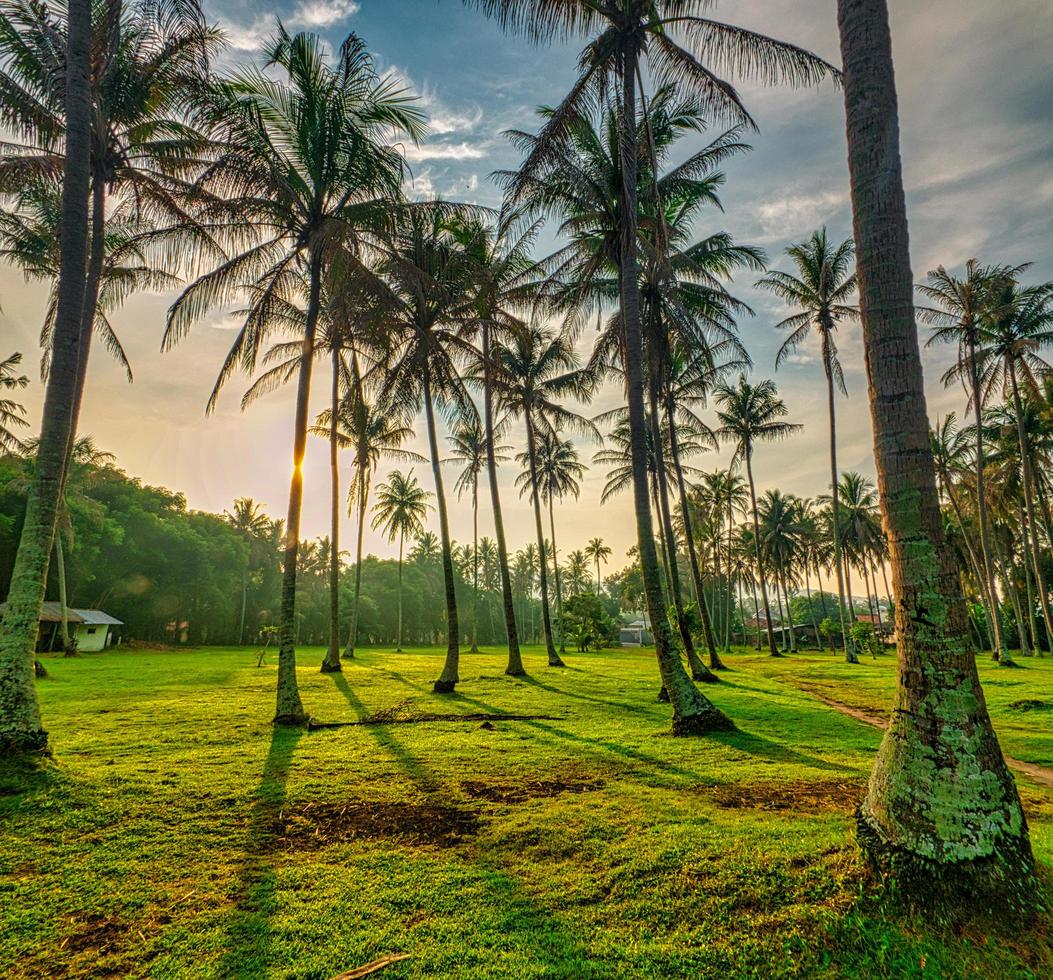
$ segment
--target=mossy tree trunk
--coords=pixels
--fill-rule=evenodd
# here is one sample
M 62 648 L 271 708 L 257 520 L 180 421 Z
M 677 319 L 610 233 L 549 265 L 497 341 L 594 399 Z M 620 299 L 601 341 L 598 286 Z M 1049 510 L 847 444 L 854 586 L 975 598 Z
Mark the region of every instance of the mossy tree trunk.
M 838 0 L 853 214 L 863 331 L 881 508 L 890 551 L 899 641 L 899 684 L 891 718 L 858 817 L 858 840 L 873 867 L 895 879 L 900 897 L 934 916 L 982 909 L 1002 916 L 1029 907 L 1035 901 L 1034 861 L 1017 790 L 992 729 L 974 660 L 967 649 L 967 618 L 952 556 L 944 539 L 929 434 L 914 308 L 906 214 L 899 151 L 898 115 L 886 0 Z
M 60 270 L 51 362 L 42 414 L 42 425 L 32 483 L 27 494 L 26 512 L 0 631 L 0 757 L 47 752 L 48 738 L 41 719 L 34 681 L 34 656 L 50 558 L 56 531 L 71 435 L 74 431 L 88 252 L 88 204 L 91 164 L 90 137 L 91 102 L 90 89 L 91 4 L 86 0 L 70 0 L 67 6 L 67 44 L 65 90 L 66 141 L 60 233 Z

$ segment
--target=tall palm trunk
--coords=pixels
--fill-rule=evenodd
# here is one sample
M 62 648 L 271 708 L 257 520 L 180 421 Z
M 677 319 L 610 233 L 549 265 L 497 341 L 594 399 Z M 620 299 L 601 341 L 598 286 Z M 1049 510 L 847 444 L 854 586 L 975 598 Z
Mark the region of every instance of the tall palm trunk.
M 239 630 L 238 635 L 239 639 L 239 645 L 245 645 L 245 626 L 247 610 L 247 595 L 249 571 L 248 566 L 248 559 L 243 567 L 242 572 L 241 607 L 240 607 Z
M 316 244 L 311 247 L 309 263 L 309 294 L 298 381 L 294 430 L 293 464 L 288 505 L 282 586 L 280 603 L 278 680 L 275 724 L 299 725 L 305 723 L 307 717 L 300 698 L 296 675 L 295 649 L 297 638 L 296 608 L 297 570 L 303 490 L 303 464 L 306 452 L 310 393 L 317 323 L 319 315 L 322 266 L 320 247 Z
M 826 326 L 824 323 L 823 350 L 823 358 L 827 387 L 831 476 L 832 532 L 834 555 L 834 563 L 837 570 L 838 606 L 843 650 L 847 663 L 859 663 L 858 658 L 849 637 L 845 617 L 845 582 L 842 570 L 842 557 L 839 492 L 839 478 L 837 462 L 835 392 L 831 357 Z
M 478 564 L 478 478 L 476 474 L 472 488 L 473 528 L 473 559 L 472 563 L 473 585 L 472 618 L 471 652 L 478 652 L 479 585 Z
M 436 491 L 436 502 L 439 516 L 447 621 L 447 651 L 442 672 L 433 685 L 435 693 L 452 693 L 459 680 L 459 628 L 451 547 L 446 501 L 442 477 L 429 368 L 424 368 L 422 382 L 432 468 Z
M 396 644 L 396 652 L 402 652 L 403 618 L 403 570 L 404 532 L 400 531 L 398 564 L 397 583 L 397 621 Z
M 725 650 L 730 652 L 732 624 L 734 616 L 734 594 L 732 588 L 733 562 L 732 557 L 734 525 L 732 503 L 729 498 L 728 507 L 728 528 L 726 566 L 727 570 L 727 587 L 728 597 L 726 607 L 725 640 Z
M 550 536 L 553 567 L 556 590 L 556 604 L 559 640 L 559 654 L 565 654 L 564 626 L 561 575 L 558 559 L 555 531 L 553 494 L 548 495 L 548 508 L 550 520 Z
M 991 553 L 986 486 L 984 443 L 982 427 L 982 398 L 976 347 L 974 341 L 969 339 L 969 352 L 971 392 L 976 434 L 975 472 L 976 477 L 980 548 L 984 578 L 984 588 L 989 598 L 989 629 L 992 634 L 995 659 L 1010 666 L 1011 660 L 1003 637 L 998 607 L 993 558 Z
M 540 500 L 540 493 L 536 460 L 536 441 L 532 417 L 529 406 L 525 413 L 528 455 L 532 497 L 534 509 L 536 536 L 538 541 L 541 601 L 544 638 L 549 666 L 560 667 L 565 666 L 556 651 L 554 644 L 550 610 L 546 547 L 544 539 Z
M 72 656 L 76 652 L 70 641 L 69 628 L 69 614 L 68 599 L 64 552 L 62 519 L 60 513 L 60 525 L 56 528 L 55 545 L 56 571 L 57 575 L 60 601 L 60 635 L 65 656 Z
M 91 97 L 89 83 L 91 35 L 91 3 L 87 0 L 71 0 L 67 5 L 67 43 L 65 92 L 66 140 L 60 233 L 60 271 L 51 363 L 42 414 L 42 426 L 32 484 L 27 495 L 26 512 L 0 632 L 0 757 L 47 752 L 48 737 L 41 720 L 34 682 L 34 656 L 50 558 L 56 531 L 75 408 L 88 245 L 88 203 L 91 162 L 90 139 Z
M 805 587 L 808 604 L 809 618 L 816 636 L 817 644 L 820 651 L 824 651 L 824 644 L 816 620 L 810 585 L 810 570 L 807 558 L 803 563 L 805 578 Z
M 1034 480 L 1029 443 L 1024 425 L 1022 400 L 1020 395 L 1015 363 L 1012 359 L 1008 363 L 1021 459 L 1022 479 L 1027 526 L 1030 530 L 1030 556 L 1033 567 L 1034 579 L 1046 634 L 1047 648 L 1053 650 L 1053 620 L 1051 616 L 1048 592 L 1044 578 L 1041 561 L 1041 552 L 1034 499 Z
M 351 622 L 348 639 L 343 655 L 347 659 L 354 659 L 357 640 L 357 632 L 361 590 L 362 570 L 362 555 L 364 528 L 369 488 L 368 483 L 367 470 L 360 464 L 358 472 L 359 488 L 359 499 L 356 538 L 356 553 L 355 576 L 351 615 Z
M 331 352 L 332 368 L 329 446 L 329 455 L 331 486 L 330 536 L 331 540 L 329 578 L 329 641 L 327 653 L 321 665 L 321 673 L 340 672 L 339 599 L 339 547 L 340 491 L 338 437 L 340 350 L 334 341 Z
M 952 558 L 944 539 L 931 452 L 914 307 L 905 204 L 899 152 L 898 115 L 886 0 L 837 0 L 843 62 L 849 164 L 865 356 L 868 369 L 875 456 L 884 526 L 888 537 L 897 612 L 899 677 L 896 701 L 858 817 L 858 839 L 872 866 L 896 878 L 898 895 L 932 915 L 982 907 L 997 914 L 1032 907 L 1037 893 L 1031 847 L 1017 791 L 992 728 L 974 661 L 967 648 L 967 617 Z
M 683 522 L 696 605 L 702 622 L 703 634 L 710 660 L 709 666 L 711 670 L 721 670 L 726 669 L 717 652 L 712 623 L 710 616 L 698 559 L 685 480 L 680 458 L 679 441 L 674 422 L 675 417 L 671 394 L 666 394 L 666 417 L 670 433 L 670 446 Z
M 771 614 L 761 554 L 759 516 L 755 486 L 752 469 L 752 447 L 747 445 L 744 449 L 744 456 L 751 501 L 751 511 L 754 534 L 754 543 L 755 557 L 766 625 L 769 654 L 774 657 L 782 656 L 776 649 L 771 620 Z
M 782 581 L 782 588 L 786 603 L 786 615 L 789 625 L 789 647 L 791 652 L 796 653 L 797 651 L 796 635 L 794 627 L 793 616 L 790 606 L 791 597 L 789 591 L 789 583 L 784 564 L 780 562 L 779 571 Z
M 492 364 L 492 343 L 490 322 L 484 318 L 482 328 L 484 424 L 487 462 L 487 475 L 490 492 L 502 594 L 502 603 L 507 635 L 508 651 L 508 661 L 505 672 L 508 676 L 525 676 L 526 672 L 522 661 L 512 588 L 508 554 L 498 485 L 493 417 Z

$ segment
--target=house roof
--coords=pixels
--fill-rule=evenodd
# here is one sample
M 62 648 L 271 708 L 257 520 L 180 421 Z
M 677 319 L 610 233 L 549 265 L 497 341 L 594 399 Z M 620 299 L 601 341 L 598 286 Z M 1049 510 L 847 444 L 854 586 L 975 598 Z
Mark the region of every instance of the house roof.
M 122 621 L 100 610 L 88 609 L 69 610 L 80 617 L 79 621 L 89 625 L 124 625 Z
M 42 605 L 40 617 L 40 622 L 57 623 L 61 622 L 62 618 L 61 611 L 61 604 L 56 601 L 45 601 Z M 74 609 L 67 609 L 67 620 L 71 623 L 81 623 L 85 621 Z M 0 616 L 6 611 L 7 602 L 0 604 Z

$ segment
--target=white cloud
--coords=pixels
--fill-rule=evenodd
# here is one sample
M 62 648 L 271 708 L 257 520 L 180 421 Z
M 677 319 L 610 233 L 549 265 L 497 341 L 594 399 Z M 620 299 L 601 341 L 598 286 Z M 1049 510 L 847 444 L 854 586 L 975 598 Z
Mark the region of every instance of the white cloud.
M 292 31 L 303 29 L 310 30 L 328 29 L 348 19 L 356 14 L 360 8 L 356 0 L 302 0 L 287 17 L 280 18 L 286 28 Z M 227 34 L 231 47 L 239 51 L 256 51 L 273 35 L 278 17 L 271 14 L 258 16 L 251 24 L 242 24 L 223 17 L 218 18 L 219 25 Z
M 414 162 L 428 160 L 458 160 L 479 159 L 484 156 L 484 150 L 479 146 L 463 141 L 458 143 L 426 143 L 419 146 L 407 145 L 404 152 L 407 159 Z

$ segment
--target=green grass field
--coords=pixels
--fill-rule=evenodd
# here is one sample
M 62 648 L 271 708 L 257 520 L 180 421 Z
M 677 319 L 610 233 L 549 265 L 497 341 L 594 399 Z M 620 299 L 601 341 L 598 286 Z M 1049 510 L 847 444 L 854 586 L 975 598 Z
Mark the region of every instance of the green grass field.
M 275 654 L 257 669 L 253 650 L 208 649 L 194 652 L 126 651 L 47 661 L 51 677 L 38 685 L 57 760 L 38 773 L 0 771 L 0 975 L 327 978 L 393 952 L 411 956 L 383 971 L 386 977 L 971 977 L 1053 977 L 1053 942 L 1044 925 L 1028 936 L 999 935 L 977 925 L 954 935 L 935 935 L 920 921 L 893 923 L 867 885 L 852 834 L 852 817 L 881 733 L 823 703 L 805 689 L 877 713 L 889 706 L 895 678 L 891 656 L 853 668 L 821 654 L 772 660 L 745 649 L 726 658 L 733 669 L 706 691 L 742 730 L 701 740 L 668 737 L 668 706 L 657 703 L 657 668 L 646 650 L 568 656 L 568 670 L 546 668 L 539 650 L 527 650 L 528 679 L 506 679 L 500 652 L 463 656 L 458 694 L 440 698 L 429 691 L 441 663 L 439 651 L 365 651 L 338 676 L 317 673 L 321 651 L 300 651 L 300 684 L 306 708 L 321 722 L 349 722 L 380 711 L 393 720 L 423 714 L 514 714 L 547 716 L 525 720 L 434 720 L 296 731 L 271 729 Z M 995 722 L 1008 754 L 1053 768 L 1053 711 L 1010 708 L 1025 698 L 1053 703 L 1053 660 L 1029 660 L 1020 672 L 980 665 Z M 1047 888 L 1053 875 L 1053 788 L 1017 775 Z

